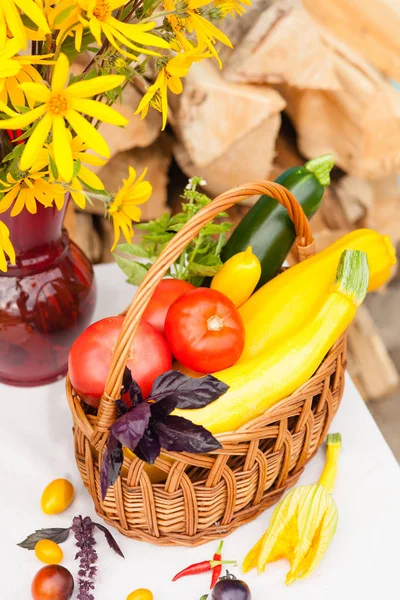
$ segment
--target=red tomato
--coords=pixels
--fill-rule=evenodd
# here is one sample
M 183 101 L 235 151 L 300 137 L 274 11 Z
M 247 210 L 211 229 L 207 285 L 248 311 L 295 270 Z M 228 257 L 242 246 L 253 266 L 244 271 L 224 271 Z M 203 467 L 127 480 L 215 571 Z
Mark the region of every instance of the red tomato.
M 112 351 L 116 344 L 124 318 L 120 316 L 103 319 L 88 327 L 74 343 L 71 349 L 69 357 L 69 374 L 73 387 L 83 399 L 94 407 L 98 407 L 100 399 L 103 393 L 107 376 L 112 359 Z M 163 335 L 147 322 L 141 322 L 133 342 L 127 363 L 127 367 L 131 370 L 133 379 L 137 381 L 145 398 L 149 396 L 154 380 L 162 373 L 171 369 L 172 363 L 171 352 Z
M 31 588 L 32 598 L 35 600 L 69 600 L 72 596 L 74 588 L 74 580 L 70 572 L 62 566 L 58 565 L 49 565 L 42 568 L 34 577 Z
M 174 301 L 186 292 L 196 289 L 193 285 L 185 281 L 174 279 L 163 279 L 157 286 L 155 291 L 143 315 L 143 319 L 152 325 L 164 334 L 164 328 L 166 316 L 169 308 Z
M 206 288 L 198 288 L 183 295 L 174 302 L 168 312 L 165 325 L 165 333 L 173 354 L 184 366 L 195 371 L 205 373 L 215 372 L 231 366 L 238 360 L 244 348 L 245 332 L 242 319 L 238 311 L 230 299 L 220 292 Z

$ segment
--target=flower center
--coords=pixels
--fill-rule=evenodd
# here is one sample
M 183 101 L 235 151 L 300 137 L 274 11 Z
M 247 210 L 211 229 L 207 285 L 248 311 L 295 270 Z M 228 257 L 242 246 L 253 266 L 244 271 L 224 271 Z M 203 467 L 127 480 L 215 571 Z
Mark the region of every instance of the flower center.
M 95 6 L 93 10 L 93 15 L 99 20 L 103 20 L 108 16 L 111 14 L 111 9 L 110 4 L 108 0 L 97 0 Z
M 59 115 L 64 116 L 67 111 L 69 107 L 68 104 L 68 100 L 66 96 L 62 94 L 56 93 L 58 94 L 52 94 L 50 98 L 47 103 L 47 108 L 50 113 L 54 115 Z

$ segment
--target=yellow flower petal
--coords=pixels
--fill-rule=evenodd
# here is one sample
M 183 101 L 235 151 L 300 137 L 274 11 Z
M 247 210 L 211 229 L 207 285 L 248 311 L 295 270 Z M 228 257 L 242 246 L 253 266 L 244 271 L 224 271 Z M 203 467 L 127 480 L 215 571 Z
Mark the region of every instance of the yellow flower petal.
M 37 6 L 33 0 L 6 0 L 6 2 L 14 2 L 20 9 L 24 13 L 42 30 L 46 33 L 50 33 L 49 27 L 42 10 Z
M 20 63 L 19 62 L 15 60 L 11 60 L 0 58 L 0 77 L 3 78 L 14 76 L 20 71 L 21 67 Z
M 120 126 L 124 126 L 128 124 L 129 121 L 122 115 L 114 109 L 100 102 L 87 99 L 73 99 L 71 102 L 71 108 L 104 122 Z
M 104 185 L 100 178 L 94 173 L 88 169 L 85 165 L 82 165 L 78 174 L 79 179 L 81 180 L 90 187 L 94 189 L 100 190 L 104 190 Z
M 20 169 L 24 171 L 29 169 L 42 148 L 50 131 L 52 121 L 52 117 L 47 113 L 38 124 L 32 133 L 28 140 L 20 160 Z
M 171 91 L 173 93 L 178 95 L 182 93 L 183 89 L 183 86 L 181 80 L 177 77 L 171 77 L 168 81 L 167 83 L 168 87 Z
M 7 264 L 5 258 L 5 254 L 8 255 L 9 259 L 12 264 L 15 264 L 16 258 L 15 251 L 13 246 L 10 240 L 10 233 L 8 227 L 4 223 L 0 222 L 0 268 L 3 272 L 7 272 Z
M 42 116 L 46 110 L 46 105 L 42 105 L 20 116 L 0 121 L 0 129 L 22 129 L 26 127 Z
M 50 96 L 50 91 L 47 86 L 43 82 L 43 84 L 32 82 L 28 82 L 26 83 L 21 83 L 19 87 L 25 93 L 27 97 L 38 102 L 47 102 Z
M 24 106 L 26 102 L 24 94 L 20 88 L 15 77 L 7 78 L 6 85 L 6 89 L 9 99 L 11 103 L 14 107 Z
M 2 7 L 4 14 L 5 20 L 8 28 L 14 37 L 21 43 L 21 47 L 25 48 L 27 44 L 27 38 L 24 26 L 20 16 L 17 8 L 12 0 L 6 0 L 2 2 Z
M 83 189 L 78 179 L 74 178 L 72 181 L 72 188 L 70 188 L 70 192 L 73 199 L 77 206 L 83 210 L 85 208 L 86 204 L 86 200 L 85 196 L 82 191 Z
M 67 88 L 66 91 L 70 97 L 79 98 L 86 98 L 100 94 L 113 89 L 119 86 L 125 81 L 125 77 L 118 75 L 104 75 L 106 76 L 101 76 L 91 79 L 74 83 Z
M 86 145 L 98 153 L 108 158 L 110 157 L 110 151 L 106 142 L 99 132 L 83 117 L 79 113 L 71 109 L 66 113 L 66 118 L 76 133 L 80 138 L 85 139 Z
M 96 18 L 91 18 L 89 22 L 89 27 L 91 32 L 97 43 L 97 44 L 101 46 L 102 42 L 101 35 L 101 31 L 102 31 L 99 20 Z
M 152 29 L 156 26 L 155 22 L 144 24 L 134 24 L 122 23 L 113 17 L 109 17 L 106 22 L 111 25 L 129 39 L 145 46 L 151 46 L 168 49 L 170 48 L 170 44 L 160 37 L 145 31 L 147 29 Z M 142 26 L 146 24 L 146 28 Z
M 17 183 L 0 201 L 0 214 L 1 214 L 8 211 L 15 199 L 20 189 L 20 185 L 18 184 Z
M 53 124 L 53 137 L 54 159 L 58 170 L 61 177 L 67 182 L 71 180 L 73 173 L 73 160 L 70 142 L 70 138 L 68 135 L 64 120 L 64 118 L 58 115 L 59 116 L 54 117 Z
M 53 92 L 61 92 L 64 88 L 67 82 L 69 75 L 69 69 L 70 67 L 68 59 L 66 55 L 61 52 L 54 67 L 53 73 L 52 77 L 51 88 Z

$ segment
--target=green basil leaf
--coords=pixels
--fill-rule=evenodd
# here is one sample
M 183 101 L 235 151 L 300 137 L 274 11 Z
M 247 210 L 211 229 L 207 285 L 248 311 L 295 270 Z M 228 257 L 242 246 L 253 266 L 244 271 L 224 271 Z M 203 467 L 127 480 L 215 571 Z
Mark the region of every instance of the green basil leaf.
M 72 11 L 75 7 L 75 6 L 76 5 L 72 4 L 58 14 L 54 21 L 54 26 L 57 25 L 61 24 L 64 20 L 66 20 Z
M 135 285 L 140 285 L 144 278 L 147 273 L 147 270 L 145 266 L 141 264 L 134 261 L 123 258 L 114 253 L 114 257 L 118 265 L 125 274 L 127 278 L 128 283 Z
M 146 250 L 141 246 L 136 244 L 123 243 L 116 245 L 116 250 L 117 250 L 122 253 L 137 257 L 141 257 L 148 258 L 148 254 Z
M 58 178 L 58 170 L 55 162 L 50 153 L 48 154 L 50 169 L 53 176 L 57 181 Z

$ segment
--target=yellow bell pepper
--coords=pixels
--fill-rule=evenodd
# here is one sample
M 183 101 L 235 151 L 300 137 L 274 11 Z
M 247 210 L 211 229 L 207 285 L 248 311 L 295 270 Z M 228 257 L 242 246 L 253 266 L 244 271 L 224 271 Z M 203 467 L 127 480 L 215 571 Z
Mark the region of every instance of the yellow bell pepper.
M 388 280 L 392 267 L 396 262 L 395 251 L 388 236 L 384 236 L 372 230 L 362 229 L 347 234 L 323 251 L 284 272 L 261 287 L 239 310 L 244 322 L 246 334 L 245 347 L 238 363 L 243 363 L 268 349 L 273 352 L 276 345 L 288 338 L 316 312 L 321 300 L 328 291 L 333 281 L 340 256 L 345 249 L 364 251 L 368 257 L 370 276 L 369 291 L 374 290 Z
M 240 307 L 252 294 L 261 276 L 261 265 L 259 260 L 253 253 L 250 245 L 245 251 L 238 253 L 227 260 L 218 273 L 213 278 L 210 287 L 224 294 L 233 301 L 236 307 Z
M 214 373 L 216 377 L 229 385 L 228 391 L 211 404 L 199 409 L 180 409 L 173 412 L 177 415 L 183 416 L 195 423 L 203 426 L 214 434 L 235 430 L 262 414 L 269 408 L 292 393 L 313 375 L 329 350 L 340 336 L 347 328 L 355 316 L 356 308 L 363 300 L 367 292 L 368 284 L 368 267 L 366 254 L 362 252 L 346 250 L 342 255 L 337 272 L 336 282 L 331 284 L 331 290 L 323 295 L 318 310 L 310 315 L 308 321 L 300 327 L 293 328 L 290 335 L 283 339 L 278 344 L 245 363 L 240 361 L 230 368 Z
M 273 513 L 270 524 L 264 535 L 245 558 L 242 571 L 247 572 L 257 566 L 258 573 L 263 572 L 267 564 L 283 558 L 287 559 L 291 567 L 286 579 L 286 584 L 290 585 L 297 579 L 304 579 L 316 568 L 327 550 L 337 528 L 338 516 L 337 506 L 331 495 L 338 470 L 338 462 L 341 446 L 341 434 L 329 434 L 327 438 L 327 456 L 324 470 L 318 484 L 296 487 L 278 504 Z

